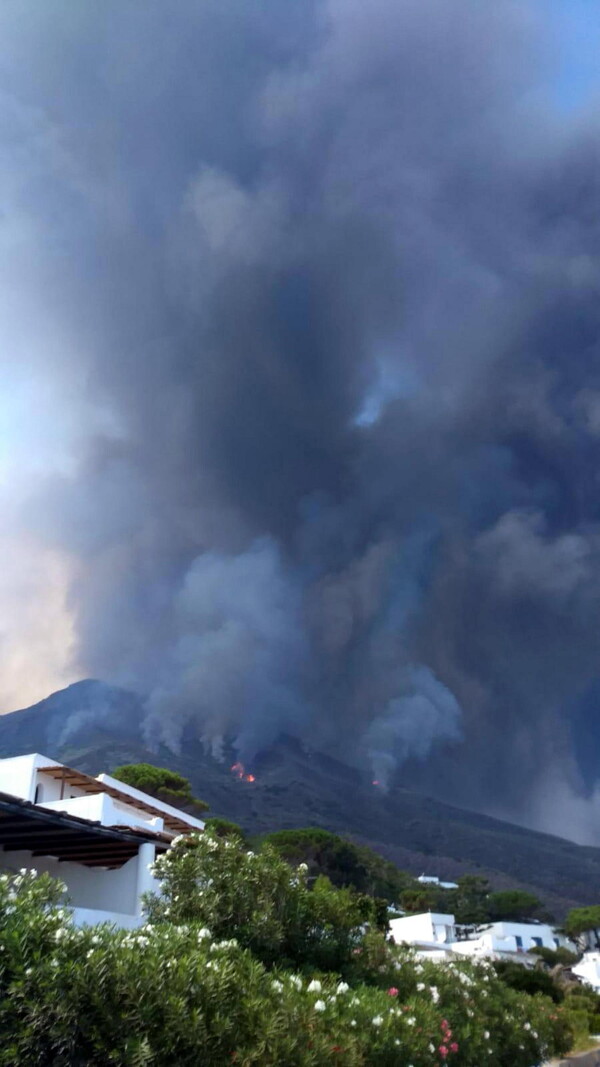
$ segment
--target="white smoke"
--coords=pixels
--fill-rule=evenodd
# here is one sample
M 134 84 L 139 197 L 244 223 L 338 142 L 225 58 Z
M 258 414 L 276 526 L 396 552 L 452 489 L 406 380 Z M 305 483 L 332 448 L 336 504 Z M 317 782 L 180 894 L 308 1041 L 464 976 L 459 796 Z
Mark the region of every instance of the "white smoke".
M 373 720 L 365 734 L 365 740 L 376 779 L 384 786 L 388 784 L 391 775 L 402 761 L 410 757 L 424 760 L 429 754 L 434 744 L 445 741 L 459 740 L 461 736 L 460 727 L 461 709 L 453 694 L 439 681 L 428 667 L 419 665 L 408 669 L 405 681 L 406 693 L 390 701 L 385 712 Z

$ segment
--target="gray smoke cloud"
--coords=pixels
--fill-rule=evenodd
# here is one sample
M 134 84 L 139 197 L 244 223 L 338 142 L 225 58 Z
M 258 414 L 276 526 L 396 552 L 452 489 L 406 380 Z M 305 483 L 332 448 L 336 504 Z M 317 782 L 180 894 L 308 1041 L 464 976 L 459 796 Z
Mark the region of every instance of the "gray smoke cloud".
M 247 759 L 284 730 L 355 761 L 369 773 L 549 829 L 549 782 L 560 782 L 561 832 L 595 841 L 599 770 L 586 759 L 581 738 L 598 740 L 599 468 L 600 459 L 598 108 L 566 104 L 558 73 L 558 32 L 542 0 L 395 0 L 229 1 L 207 0 L 91 2 L 6 0 L 0 12 L 6 55 L 0 76 L 3 349 L 2 408 L 8 410 L 4 533 L 17 572 L 29 573 L 31 553 L 50 553 L 53 582 L 39 585 L 39 610 L 56 636 L 59 616 L 68 636 L 66 670 L 136 689 L 147 697 L 147 735 L 177 748 L 192 728 L 217 755 L 229 737 Z M 26 581 L 8 586 L 2 607 L 17 627 L 3 664 L 13 681 L 32 632 L 41 686 L 58 648 L 17 611 Z

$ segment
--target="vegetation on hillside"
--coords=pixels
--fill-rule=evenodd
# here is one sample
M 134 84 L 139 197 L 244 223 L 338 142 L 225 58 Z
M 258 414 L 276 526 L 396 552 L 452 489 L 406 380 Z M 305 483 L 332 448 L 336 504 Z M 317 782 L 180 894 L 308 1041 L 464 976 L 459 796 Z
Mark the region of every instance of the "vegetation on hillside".
M 273 848 L 290 864 L 307 864 L 309 880 L 325 874 L 336 887 L 350 887 L 374 897 L 379 897 L 404 912 L 434 911 L 454 914 L 459 925 L 483 924 L 502 919 L 509 921 L 549 918 L 540 900 L 532 894 L 521 890 L 493 891 L 487 879 L 477 875 L 465 875 L 458 880 L 458 889 L 447 889 L 435 884 L 422 884 L 413 875 L 401 870 L 366 846 L 360 846 L 328 831 L 312 828 L 279 831 L 266 835 L 258 842 Z

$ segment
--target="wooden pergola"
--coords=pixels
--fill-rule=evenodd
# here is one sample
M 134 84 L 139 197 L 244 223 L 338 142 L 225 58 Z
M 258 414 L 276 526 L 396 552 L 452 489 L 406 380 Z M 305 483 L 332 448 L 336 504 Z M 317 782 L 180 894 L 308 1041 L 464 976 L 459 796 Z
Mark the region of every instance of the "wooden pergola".
M 126 792 L 106 783 L 102 782 L 90 775 L 63 765 L 51 765 L 37 768 L 40 773 L 53 778 L 61 784 L 61 800 L 64 795 L 64 789 L 69 786 L 79 789 L 84 793 L 91 794 L 105 793 L 120 802 L 139 809 L 156 817 L 162 818 L 165 828 L 172 830 L 174 834 L 189 833 L 192 829 L 189 823 L 170 814 L 159 807 L 133 796 Z
M 168 848 L 173 836 L 169 834 L 123 826 L 108 827 L 62 812 L 48 810 L 0 791 L 0 845 L 6 854 L 15 851 L 29 851 L 34 856 L 52 856 L 61 862 L 72 861 L 90 867 L 119 868 L 136 855 L 142 843 L 153 843 L 161 853 Z

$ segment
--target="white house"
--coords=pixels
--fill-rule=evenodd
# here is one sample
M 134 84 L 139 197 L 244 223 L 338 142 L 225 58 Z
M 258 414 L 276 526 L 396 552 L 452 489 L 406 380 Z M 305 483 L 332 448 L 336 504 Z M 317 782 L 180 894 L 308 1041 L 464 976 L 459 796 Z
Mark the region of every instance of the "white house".
M 424 950 L 445 948 L 454 943 L 456 936 L 456 932 L 454 916 L 450 914 L 428 912 L 412 915 L 408 915 L 390 920 L 390 930 L 392 938 L 397 944 L 402 943 L 411 944 Z
M 396 943 L 405 943 L 413 945 L 419 953 L 430 955 L 432 951 L 442 952 L 447 956 L 450 952 L 477 958 L 502 958 L 508 954 L 514 958 L 524 957 L 535 946 L 552 948 L 565 947 L 574 950 L 574 946 L 565 936 L 546 924 L 540 923 L 495 922 L 473 930 L 471 936 L 458 938 L 454 914 L 421 913 L 391 920 L 390 925 L 391 936 Z
M 108 921 L 124 927 L 135 927 L 142 922 L 142 894 L 156 887 L 149 868 L 158 853 L 166 850 L 176 835 L 204 829 L 202 821 L 105 774 L 95 778 L 38 754 L 0 760 L 0 871 L 16 871 L 23 868 L 34 868 L 59 878 L 67 885 L 67 893 L 74 910 L 74 921 L 81 924 Z
M 571 971 L 586 984 L 592 987 L 596 992 L 600 992 L 600 952 L 596 951 L 586 951 L 579 962 L 572 966 Z
M 574 949 L 572 943 L 562 934 L 547 924 L 518 922 L 498 921 L 479 928 L 470 936 L 457 942 L 454 949 L 461 954 L 477 956 L 501 955 L 508 953 L 524 954 L 536 947 L 544 947 L 554 950 L 560 947 Z
M 423 874 L 416 880 L 423 885 L 431 885 L 440 888 L 453 890 L 458 888 L 458 883 L 443 881 L 436 876 L 428 876 Z

